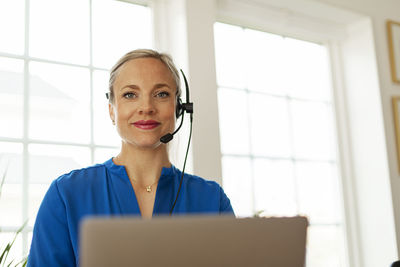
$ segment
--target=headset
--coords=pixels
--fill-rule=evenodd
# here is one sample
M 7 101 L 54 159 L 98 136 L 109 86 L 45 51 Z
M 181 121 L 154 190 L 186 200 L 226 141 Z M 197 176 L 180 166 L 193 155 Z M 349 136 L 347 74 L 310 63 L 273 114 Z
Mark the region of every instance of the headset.
M 186 92 L 186 103 L 182 103 L 181 97 L 180 99 L 178 96 L 177 100 L 176 111 L 175 111 L 177 120 L 181 115 L 182 117 L 181 122 L 179 126 L 173 133 L 169 133 L 161 137 L 160 140 L 163 143 L 167 143 L 172 140 L 174 135 L 179 131 L 183 123 L 184 115 L 185 112 L 190 114 L 190 124 L 192 127 L 193 113 L 193 103 L 189 101 L 189 88 L 187 80 L 185 75 L 181 68 L 180 70 L 184 79 Z M 189 138 L 189 143 L 190 141 L 190 136 Z
M 193 112 L 193 102 L 190 102 L 189 92 L 189 88 L 187 80 L 185 75 L 181 68 L 180 70 L 184 79 L 186 94 L 186 102 L 182 104 L 182 101 L 179 97 L 177 101 L 176 113 L 176 117 L 182 116 L 181 122 L 179 126 L 173 133 L 169 133 L 161 137 L 160 140 L 161 142 L 166 143 L 173 139 L 173 135 L 174 135 L 178 132 L 181 127 L 183 123 L 184 115 L 185 112 L 190 114 L 190 130 L 187 147 L 183 166 L 182 173 L 179 186 L 178 191 L 176 195 L 175 200 L 170 210 L 169 216 L 170 215 L 171 216 L 173 212 L 175 206 L 180 192 L 183 180 L 185 169 L 191 138 L 192 134 Z
M 164 135 L 160 138 L 160 142 L 165 144 L 171 141 L 173 137 L 180 129 L 183 123 L 184 117 L 185 112 L 190 114 L 190 130 L 187 147 L 183 166 L 182 173 L 180 180 L 179 188 L 169 214 L 171 216 L 173 212 L 175 206 L 180 193 L 181 188 L 183 181 L 188 153 L 192 134 L 193 112 L 193 102 L 190 102 L 189 91 L 189 86 L 185 75 L 181 68 L 180 71 L 184 79 L 186 95 L 186 101 L 187 102 L 183 103 L 181 98 L 177 96 L 177 103 L 175 112 L 176 118 L 182 117 L 179 127 L 172 133 L 168 133 Z M 106 93 L 106 98 L 109 99 L 109 93 Z

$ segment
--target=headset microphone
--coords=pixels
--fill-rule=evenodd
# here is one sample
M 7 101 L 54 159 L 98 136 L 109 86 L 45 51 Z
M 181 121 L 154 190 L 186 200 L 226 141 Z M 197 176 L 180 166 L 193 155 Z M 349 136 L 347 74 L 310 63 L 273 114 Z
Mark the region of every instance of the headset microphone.
M 161 137 L 160 140 L 163 143 L 167 143 L 172 140 L 174 135 L 178 132 L 181 127 L 183 123 L 183 120 L 184 114 L 183 112 L 181 122 L 179 126 L 172 134 L 170 133 L 167 134 Z

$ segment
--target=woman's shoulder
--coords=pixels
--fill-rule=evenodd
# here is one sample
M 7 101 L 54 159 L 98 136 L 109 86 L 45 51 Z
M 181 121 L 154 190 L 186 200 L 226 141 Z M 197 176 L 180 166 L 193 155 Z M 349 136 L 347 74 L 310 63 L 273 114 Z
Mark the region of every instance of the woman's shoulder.
M 86 183 L 90 182 L 94 180 L 105 176 L 106 163 L 107 162 L 99 164 L 99 163 L 89 166 L 78 169 L 71 170 L 71 171 L 62 175 L 55 179 L 55 182 L 60 186 L 69 184 L 82 183 Z
M 215 191 L 215 190 L 219 191 L 221 188 L 221 187 L 216 181 L 208 179 L 192 174 L 185 173 L 184 177 L 184 181 L 190 189 L 190 187 L 195 188 L 203 190 L 211 190 Z
M 207 211 L 208 212 L 219 212 L 234 213 L 229 199 L 225 193 L 222 187 L 215 181 L 211 180 L 195 175 L 185 173 L 184 177 L 184 182 L 186 190 L 185 195 L 196 203 L 196 211 L 201 212 Z

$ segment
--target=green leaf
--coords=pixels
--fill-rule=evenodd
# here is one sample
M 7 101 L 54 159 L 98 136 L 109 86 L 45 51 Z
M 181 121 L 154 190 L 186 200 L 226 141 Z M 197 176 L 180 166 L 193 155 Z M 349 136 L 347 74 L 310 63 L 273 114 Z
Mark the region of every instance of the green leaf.
M 2 267 L 3 265 L 4 267 L 5 262 L 12 247 L 15 242 L 17 237 L 19 233 L 21 233 L 24 228 L 26 225 L 28 221 L 25 221 L 25 222 L 15 233 L 13 240 L 10 244 L 9 242 L 6 247 L 2 253 L 2 255 L 0 257 L 0 263 L 3 263 Z
M 22 267 L 26 266 L 27 262 L 27 257 L 24 257 L 21 261 L 17 263 L 14 267 L 16 267 L 21 264 L 22 264 Z
M 260 210 L 256 212 L 255 212 L 253 216 L 254 217 L 261 217 L 261 216 L 264 211 L 265 210 Z
M 6 266 L 9 267 L 10 267 L 13 262 L 15 261 L 13 260 Z
M 5 262 L 5 261 L 7 257 L 8 252 L 11 248 L 11 247 L 10 243 L 8 243 L 1 255 L 0 258 L 0 263 L 2 263 L 4 258 L 4 262 Z M 2 264 L 4 265 L 4 263 Z
M 27 224 L 28 222 L 28 220 L 26 220 L 21 227 L 17 230 L 16 234 L 17 234 L 21 233 Z

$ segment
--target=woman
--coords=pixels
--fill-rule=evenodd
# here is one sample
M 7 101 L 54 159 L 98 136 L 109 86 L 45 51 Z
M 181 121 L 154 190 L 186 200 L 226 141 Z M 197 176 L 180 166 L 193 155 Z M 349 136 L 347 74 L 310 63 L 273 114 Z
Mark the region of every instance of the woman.
M 36 219 L 28 262 L 28 266 L 77 266 L 79 257 L 78 238 L 79 224 L 84 217 L 90 215 L 140 215 L 144 218 L 150 218 L 154 215 L 167 214 L 173 209 L 173 214 L 204 213 L 233 213 L 229 199 L 218 184 L 186 173 L 180 186 L 181 171 L 174 167 L 169 160 L 167 145 L 159 141 L 161 137 L 174 131 L 176 118 L 180 115 L 176 110 L 181 92 L 179 74 L 169 56 L 155 51 L 142 49 L 132 51 L 123 56 L 111 70 L 109 92 L 109 109 L 110 117 L 121 138 L 122 144 L 120 154 L 104 163 L 73 171 L 58 178 L 51 185 L 43 200 Z M 173 206 L 177 194 L 176 204 Z

